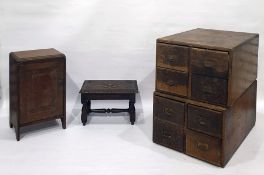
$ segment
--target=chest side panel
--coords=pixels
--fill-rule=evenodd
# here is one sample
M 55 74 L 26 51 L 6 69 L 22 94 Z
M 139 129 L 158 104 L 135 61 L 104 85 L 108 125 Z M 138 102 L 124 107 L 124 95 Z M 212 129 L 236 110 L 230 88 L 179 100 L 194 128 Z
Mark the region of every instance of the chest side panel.
M 236 100 L 257 78 L 258 56 L 258 47 L 259 39 L 260 38 L 256 37 L 236 48 L 232 53 L 232 65 L 229 92 L 230 90 L 229 100 L 229 104 L 227 105 L 231 106 Z

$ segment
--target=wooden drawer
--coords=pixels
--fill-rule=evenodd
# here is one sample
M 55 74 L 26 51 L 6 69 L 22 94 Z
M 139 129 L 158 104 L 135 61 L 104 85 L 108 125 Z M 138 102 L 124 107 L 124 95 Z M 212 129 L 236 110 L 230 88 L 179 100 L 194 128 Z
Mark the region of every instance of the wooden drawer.
M 191 51 L 191 67 L 192 73 L 194 73 L 202 75 L 206 75 L 223 78 L 227 78 L 228 76 L 228 67 L 229 57 L 228 52 L 216 51 L 212 50 L 200 49 L 196 48 L 192 48 Z
M 178 126 L 168 122 L 154 118 L 153 125 L 153 142 L 178 151 L 183 152 L 184 146 L 184 140 L 183 129 Z
M 157 43 L 156 53 L 157 59 L 157 66 L 167 68 L 174 69 L 182 71 L 188 71 L 188 66 L 189 48 L 187 47 L 167 44 Z
M 201 107 L 190 105 L 188 105 L 187 123 L 187 127 L 190 129 L 208 134 L 213 136 L 220 137 L 222 136 L 222 120 L 223 115 L 222 112 L 220 112 L 208 109 Z
M 169 69 L 159 68 L 157 66 L 156 73 L 156 89 L 158 90 L 176 94 L 182 96 L 187 96 L 187 89 L 188 77 L 188 73 L 182 72 L 177 71 Z
M 215 104 L 222 105 L 226 105 L 227 101 L 227 80 L 223 79 L 216 78 L 204 76 L 197 75 L 193 74 L 191 79 L 192 83 L 191 88 L 191 98 L 197 100 Z
M 187 133 L 186 131 L 186 154 L 187 154 L 196 158 L 209 162 L 218 166 L 221 166 L 221 140 L 217 138 L 211 136 L 203 135 L 205 134 L 200 134 L 188 131 Z
M 184 123 L 184 103 L 179 102 L 174 100 L 172 100 L 165 98 L 157 96 L 154 96 L 154 108 L 153 106 L 154 112 L 154 116 L 158 118 L 173 122 L 174 123 L 181 125 L 185 124 Z

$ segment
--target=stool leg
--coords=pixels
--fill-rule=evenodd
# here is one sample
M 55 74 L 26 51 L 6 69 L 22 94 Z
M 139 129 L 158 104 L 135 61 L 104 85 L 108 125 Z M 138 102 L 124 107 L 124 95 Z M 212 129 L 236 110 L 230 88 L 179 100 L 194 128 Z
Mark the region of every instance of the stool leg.
M 87 121 L 88 114 L 90 113 L 91 109 L 91 101 L 89 100 L 85 103 L 83 103 L 82 111 L 81 118 L 83 125 L 84 127 L 86 125 Z
M 135 119 L 135 105 L 134 107 L 135 102 L 130 100 L 129 103 L 129 109 L 130 119 L 131 125 L 134 125 Z

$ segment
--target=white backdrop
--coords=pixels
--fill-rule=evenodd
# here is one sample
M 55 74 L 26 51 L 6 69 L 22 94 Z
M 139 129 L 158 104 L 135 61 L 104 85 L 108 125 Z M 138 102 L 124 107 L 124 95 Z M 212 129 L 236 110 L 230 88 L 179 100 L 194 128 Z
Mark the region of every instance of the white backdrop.
M 141 128 L 149 136 L 145 144 L 153 146 L 151 140 L 152 95 L 154 90 L 155 44 L 157 38 L 196 28 L 210 28 L 215 29 L 259 33 L 260 37 L 258 79 L 258 106 L 257 127 L 254 131 L 255 135 L 251 136 L 250 145 L 239 152 L 245 160 L 248 155 L 254 156 L 248 166 L 257 169 L 251 172 L 250 168 L 239 170 L 240 174 L 249 173 L 258 174 L 262 166 L 255 165 L 261 161 L 259 154 L 264 156 L 262 143 L 259 139 L 264 128 L 262 111 L 264 95 L 263 91 L 264 83 L 263 65 L 264 49 L 264 4 L 263 0 L 163 0 L 22 0 L 0 0 L 0 64 L 1 68 L 0 91 L 1 125 L 3 133 L 10 133 L 10 139 L 8 143 L 1 138 L 6 138 L 5 134 L 0 134 L 0 153 L 11 144 L 14 144 L 14 149 L 20 149 L 14 139 L 14 132 L 8 128 L 9 93 L 8 78 L 8 54 L 12 51 L 46 48 L 54 48 L 66 54 L 67 60 L 67 111 L 71 121 L 79 119 L 79 113 L 74 111 L 80 111 L 80 101 L 78 92 L 84 79 L 138 79 L 140 93 L 138 106 L 141 118 L 145 118 Z M 169 156 L 169 160 L 160 159 L 172 165 L 168 169 L 160 167 L 148 172 L 144 166 L 138 168 L 138 173 L 157 174 L 164 172 L 172 173 L 174 163 L 180 164 L 183 160 L 197 163 L 188 166 L 198 168 L 198 165 L 203 167 L 203 173 L 213 172 L 215 174 L 236 172 L 245 165 L 246 159 L 243 164 L 239 163 L 240 156 L 235 159 L 235 165 L 225 171 L 206 165 L 186 156 L 165 150 L 167 155 L 175 154 L 181 158 L 177 160 Z M 0 171 L 2 166 L 7 172 L 12 168 L 7 164 L 3 165 L 1 161 L 6 162 L 0 157 Z M 192 173 L 185 164 L 181 166 L 180 170 Z M 34 137 L 26 137 L 21 139 L 28 140 L 29 145 Z M 34 133 L 37 140 L 40 136 L 42 131 Z M 249 149 L 251 150 L 250 154 L 241 154 Z M 51 131 L 61 132 L 52 127 Z M 66 131 L 70 134 L 71 127 Z M 81 124 L 78 120 L 76 127 Z M 72 170 L 71 174 L 79 171 Z M 113 172 L 117 171 L 108 171 L 109 175 Z M 7 146 L 1 148 L 1 144 Z M 106 127 L 108 125 L 99 125 Z

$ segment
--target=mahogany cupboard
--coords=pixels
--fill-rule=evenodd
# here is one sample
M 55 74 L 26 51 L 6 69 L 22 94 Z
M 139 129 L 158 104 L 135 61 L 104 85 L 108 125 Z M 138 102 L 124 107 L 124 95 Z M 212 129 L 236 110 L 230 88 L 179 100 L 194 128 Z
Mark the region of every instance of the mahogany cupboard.
M 61 119 L 63 128 L 66 129 L 65 100 L 65 83 L 66 79 L 65 75 L 66 69 L 66 60 L 65 55 L 54 49 L 42 49 L 38 50 L 23 51 L 15 52 L 11 52 L 9 57 L 10 81 L 10 128 L 15 127 L 16 139 L 20 141 L 20 127 L 26 126 L 32 124 L 43 121 L 54 119 Z

